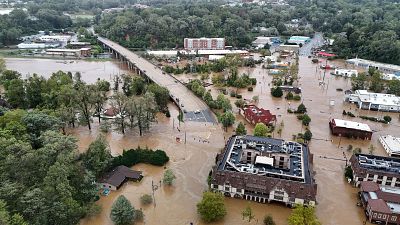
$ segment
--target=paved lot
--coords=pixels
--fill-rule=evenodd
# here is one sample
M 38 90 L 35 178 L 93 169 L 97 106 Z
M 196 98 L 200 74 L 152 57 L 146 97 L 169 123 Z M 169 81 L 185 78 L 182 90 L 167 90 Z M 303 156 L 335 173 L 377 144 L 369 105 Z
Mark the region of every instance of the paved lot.
M 200 99 L 196 96 L 190 91 L 181 83 L 173 77 L 165 73 L 159 68 L 154 65 L 145 59 L 116 43 L 105 38 L 99 37 L 98 40 L 108 46 L 112 49 L 117 52 L 133 64 L 150 78 L 154 82 L 161 86 L 165 87 L 170 91 L 171 96 L 174 100 L 179 102 L 179 107 L 182 111 L 186 111 L 185 115 L 185 119 L 187 120 L 203 122 L 215 122 L 215 119 L 208 106 Z M 196 111 L 200 111 L 200 113 L 195 113 Z

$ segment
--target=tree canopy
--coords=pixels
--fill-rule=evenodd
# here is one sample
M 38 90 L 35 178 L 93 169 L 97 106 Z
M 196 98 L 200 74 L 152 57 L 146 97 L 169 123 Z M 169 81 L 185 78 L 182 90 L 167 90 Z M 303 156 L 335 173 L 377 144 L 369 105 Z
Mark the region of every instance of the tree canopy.
M 202 200 L 197 204 L 197 210 L 203 220 L 207 222 L 211 222 L 216 221 L 221 219 L 225 216 L 227 212 L 224 204 L 224 200 L 222 194 L 220 193 L 209 192 L 205 192 L 204 191 Z

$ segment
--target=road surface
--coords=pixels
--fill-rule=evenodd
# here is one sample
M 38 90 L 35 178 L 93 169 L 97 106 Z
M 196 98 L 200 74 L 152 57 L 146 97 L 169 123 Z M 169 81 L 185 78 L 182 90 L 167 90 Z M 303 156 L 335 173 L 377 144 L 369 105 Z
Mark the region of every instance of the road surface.
M 185 86 L 172 76 L 164 72 L 159 68 L 140 56 L 120 45 L 112 41 L 102 37 L 98 37 L 99 41 L 115 51 L 125 58 L 134 65 L 145 74 L 150 79 L 157 84 L 168 89 L 171 96 L 178 105 L 179 103 L 179 108 L 184 112 L 184 116 L 185 120 L 203 122 L 215 122 L 215 117 L 206 104 L 189 90 Z

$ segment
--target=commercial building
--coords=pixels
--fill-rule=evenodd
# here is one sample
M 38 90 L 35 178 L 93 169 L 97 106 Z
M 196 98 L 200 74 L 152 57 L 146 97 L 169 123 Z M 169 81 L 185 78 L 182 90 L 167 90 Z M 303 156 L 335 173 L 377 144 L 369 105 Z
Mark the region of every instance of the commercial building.
M 262 108 L 258 108 L 257 106 L 253 105 L 246 105 L 241 109 L 239 110 L 240 114 L 242 114 L 246 120 L 250 123 L 254 125 L 258 123 L 264 123 L 265 125 L 269 125 L 274 122 L 276 122 L 276 115 L 271 114 L 271 112 Z
M 21 49 L 40 49 L 51 48 L 55 48 L 60 46 L 60 43 L 58 42 L 49 42 L 41 43 L 29 42 L 25 42 L 17 45 L 18 48 Z
M 400 189 L 398 188 L 383 186 L 378 185 L 378 184 L 371 181 L 362 181 L 360 185 L 359 197 L 360 197 L 362 205 L 364 209 L 369 222 L 373 223 L 386 224 L 400 224 Z
M 296 44 L 292 45 L 288 45 L 282 44 L 283 45 L 279 45 L 278 51 L 282 52 L 285 51 L 298 53 L 300 48 L 300 46 Z
M 356 77 L 358 76 L 358 72 L 357 70 L 341 69 L 335 69 L 333 73 L 331 74 L 337 76 L 349 77 L 347 78 L 355 76 Z
M 292 36 L 292 38 L 291 36 L 287 42 L 292 44 L 303 45 L 311 41 L 311 38 L 310 37 L 302 36 Z
M 71 36 L 67 35 L 43 35 L 38 37 L 38 39 L 41 41 L 48 42 L 52 42 L 56 41 L 61 42 L 67 42 L 71 40 Z
M 89 48 L 83 48 L 79 49 L 47 49 L 46 52 L 47 55 L 56 56 L 61 56 L 66 57 L 64 56 L 75 57 L 85 57 L 90 56 L 91 52 L 91 49 Z
M 371 140 L 372 135 L 372 131 L 370 127 L 366 124 L 338 119 L 332 119 L 329 123 L 330 128 L 333 135 L 344 137 L 355 138 L 359 138 L 364 139 Z
M 295 142 L 263 137 L 245 136 L 233 136 L 228 140 L 224 152 L 217 156 L 217 163 L 212 172 L 211 181 L 211 188 L 215 191 L 222 192 L 225 196 L 244 199 L 263 203 L 280 202 L 292 207 L 296 204 L 315 205 L 316 201 L 317 187 L 313 177 L 312 166 L 312 155 L 307 147 L 299 143 Z
M 346 60 L 346 63 L 351 64 L 355 66 L 360 67 L 365 69 L 374 68 L 384 73 L 400 75 L 400 66 L 391 64 L 382 63 L 368 60 L 356 58 L 352 58 L 354 59 L 350 59 Z
M 130 180 L 133 181 L 140 181 L 143 177 L 142 172 L 140 171 L 135 171 L 125 166 L 118 166 L 111 171 L 107 173 L 100 179 L 98 183 L 100 188 L 108 189 L 110 190 L 114 190 L 114 191 L 121 187 L 124 183 Z
M 257 39 L 252 42 L 252 46 L 256 47 L 263 48 L 266 44 L 271 45 L 275 43 L 280 43 L 280 38 L 278 37 L 268 37 L 260 36 L 255 38 Z
M 225 38 L 185 38 L 184 41 L 184 49 L 191 50 L 201 50 L 199 49 L 206 50 L 218 50 L 225 49 Z
M 67 44 L 70 46 L 68 47 L 75 49 L 86 48 L 90 48 L 91 46 L 92 45 L 88 42 L 71 42 Z
M 379 140 L 383 147 L 389 155 L 389 156 L 393 156 L 400 157 L 400 137 L 395 137 L 391 135 L 383 135 L 385 136 L 380 136 Z
M 352 93 L 345 95 L 345 101 L 352 103 L 355 103 L 361 109 L 379 111 L 400 112 L 400 97 L 391 94 L 375 93 L 368 92 L 367 90 L 357 90 L 353 93 Z
M 301 87 L 288 86 L 284 85 L 282 86 L 278 86 L 283 90 L 281 91 L 292 92 L 296 94 L 300 94 L 302 91 Z
M 400 188 L 400 159 L 393 157 L 386 157 L 373 155 L 361 154 L 354 154 L 350 159 L 350 164 L 353 174 L 353 183 L 356 187 L 360 186 L 362 181 L 369 181 L 374 182 L 380 185 L 391 187 L 395 187 Z
M 400 80 L 400 73 L 396 74 L 398 75 L 394 74 L 389 74 L 383 73 L 382 75 L 382 79 L 387 80 Z

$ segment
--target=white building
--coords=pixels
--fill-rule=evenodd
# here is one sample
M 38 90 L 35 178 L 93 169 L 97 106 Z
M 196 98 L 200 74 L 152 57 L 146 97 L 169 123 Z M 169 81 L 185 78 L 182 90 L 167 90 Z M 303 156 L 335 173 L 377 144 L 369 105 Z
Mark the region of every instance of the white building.
M 356 70 L 340 69 L 335 69 L 334 73 L 332 74 L 338 76 L 350 77 L 354 76 L 357 77 L 358 75 L 358 71 Z
M 381 63 L 364 59 L 354 58 L 355 59 L 350 59 L 346 60 L 346 63 L 354 65 L 358 67 L 365 68 L 365 69 L 374 68 L 384 73 L 393 74 L 400 74 L 400 66 L 391 64 Z
M 260 36 L 255 38 L 257 39 L 252 42 L 252 46 L 262 48 L 267 44 L 272 45 L 274 43 L 279 43 L 280 39 L 279 37 L 268 37 Z
M 71 40 L 71 36 L 67 35 L 44 35 L 39 37 L 39 40 L 47 42 L 56 41 L 63 42 L 67 42 Z
M 383 74 L 382 77 L 382 79 L 387 80 L 400 80 L 400 73 L 399 75 L 391 74 Z
M 200 49 L 205 50 L 209 50 L 213 49 L 214 50 L 219 49 L 217 50 L 225 49 L 225 38 L 185 38 L 184 41 L 184 48 L 188 50 L 196 50 Z
M 178 52 L 183 55 L 195 55 L 197 54 L 201 56 L 209 56 L 213 55 L 214 59 L 216 55 L 223 55 L 221 56 L 228 55 L 232 55 L 237 54 L 242 56 L 249 55 L 249 52 L 245 50 L 230 50 L 224 49 L 222 50 L 197 50 L 199 51 L 191 50 L 182 50 Z M 156 56 L 161 57 L 173 57 L 177 56 L 178 51 L 174 50 L 168 50 L 166 51 L 147 51 L 147 54 Z
M 395 137 L 391 135 L 387 135 L 383 136 L 380 136 L 379 140 L 383 147 L 389 155 L 390 156 L 400 156 L 400 137 Z
M 345 101 L 349 101 L 348 102 L 357 104 L 360 109 L 373 110 L 377 111 L 381 111 L 400 112 L 400 97 L 391 94 L 375 93 L 368 92 L 367 90 L 356 90 L 354 94 L 349 94 L 345 96 Z
M 301 45 L 299 44 L 303 45 L 311 41 L 311 38 L 310 37 L 302 36 L 292 36 L 288 41 L 288 43 L 296 44 Z
M 54 48 L 60 46 L 60 44 L 58 43 L 21 43 L 16 46 L 20 49 L 39 49 L 50 48 Z

